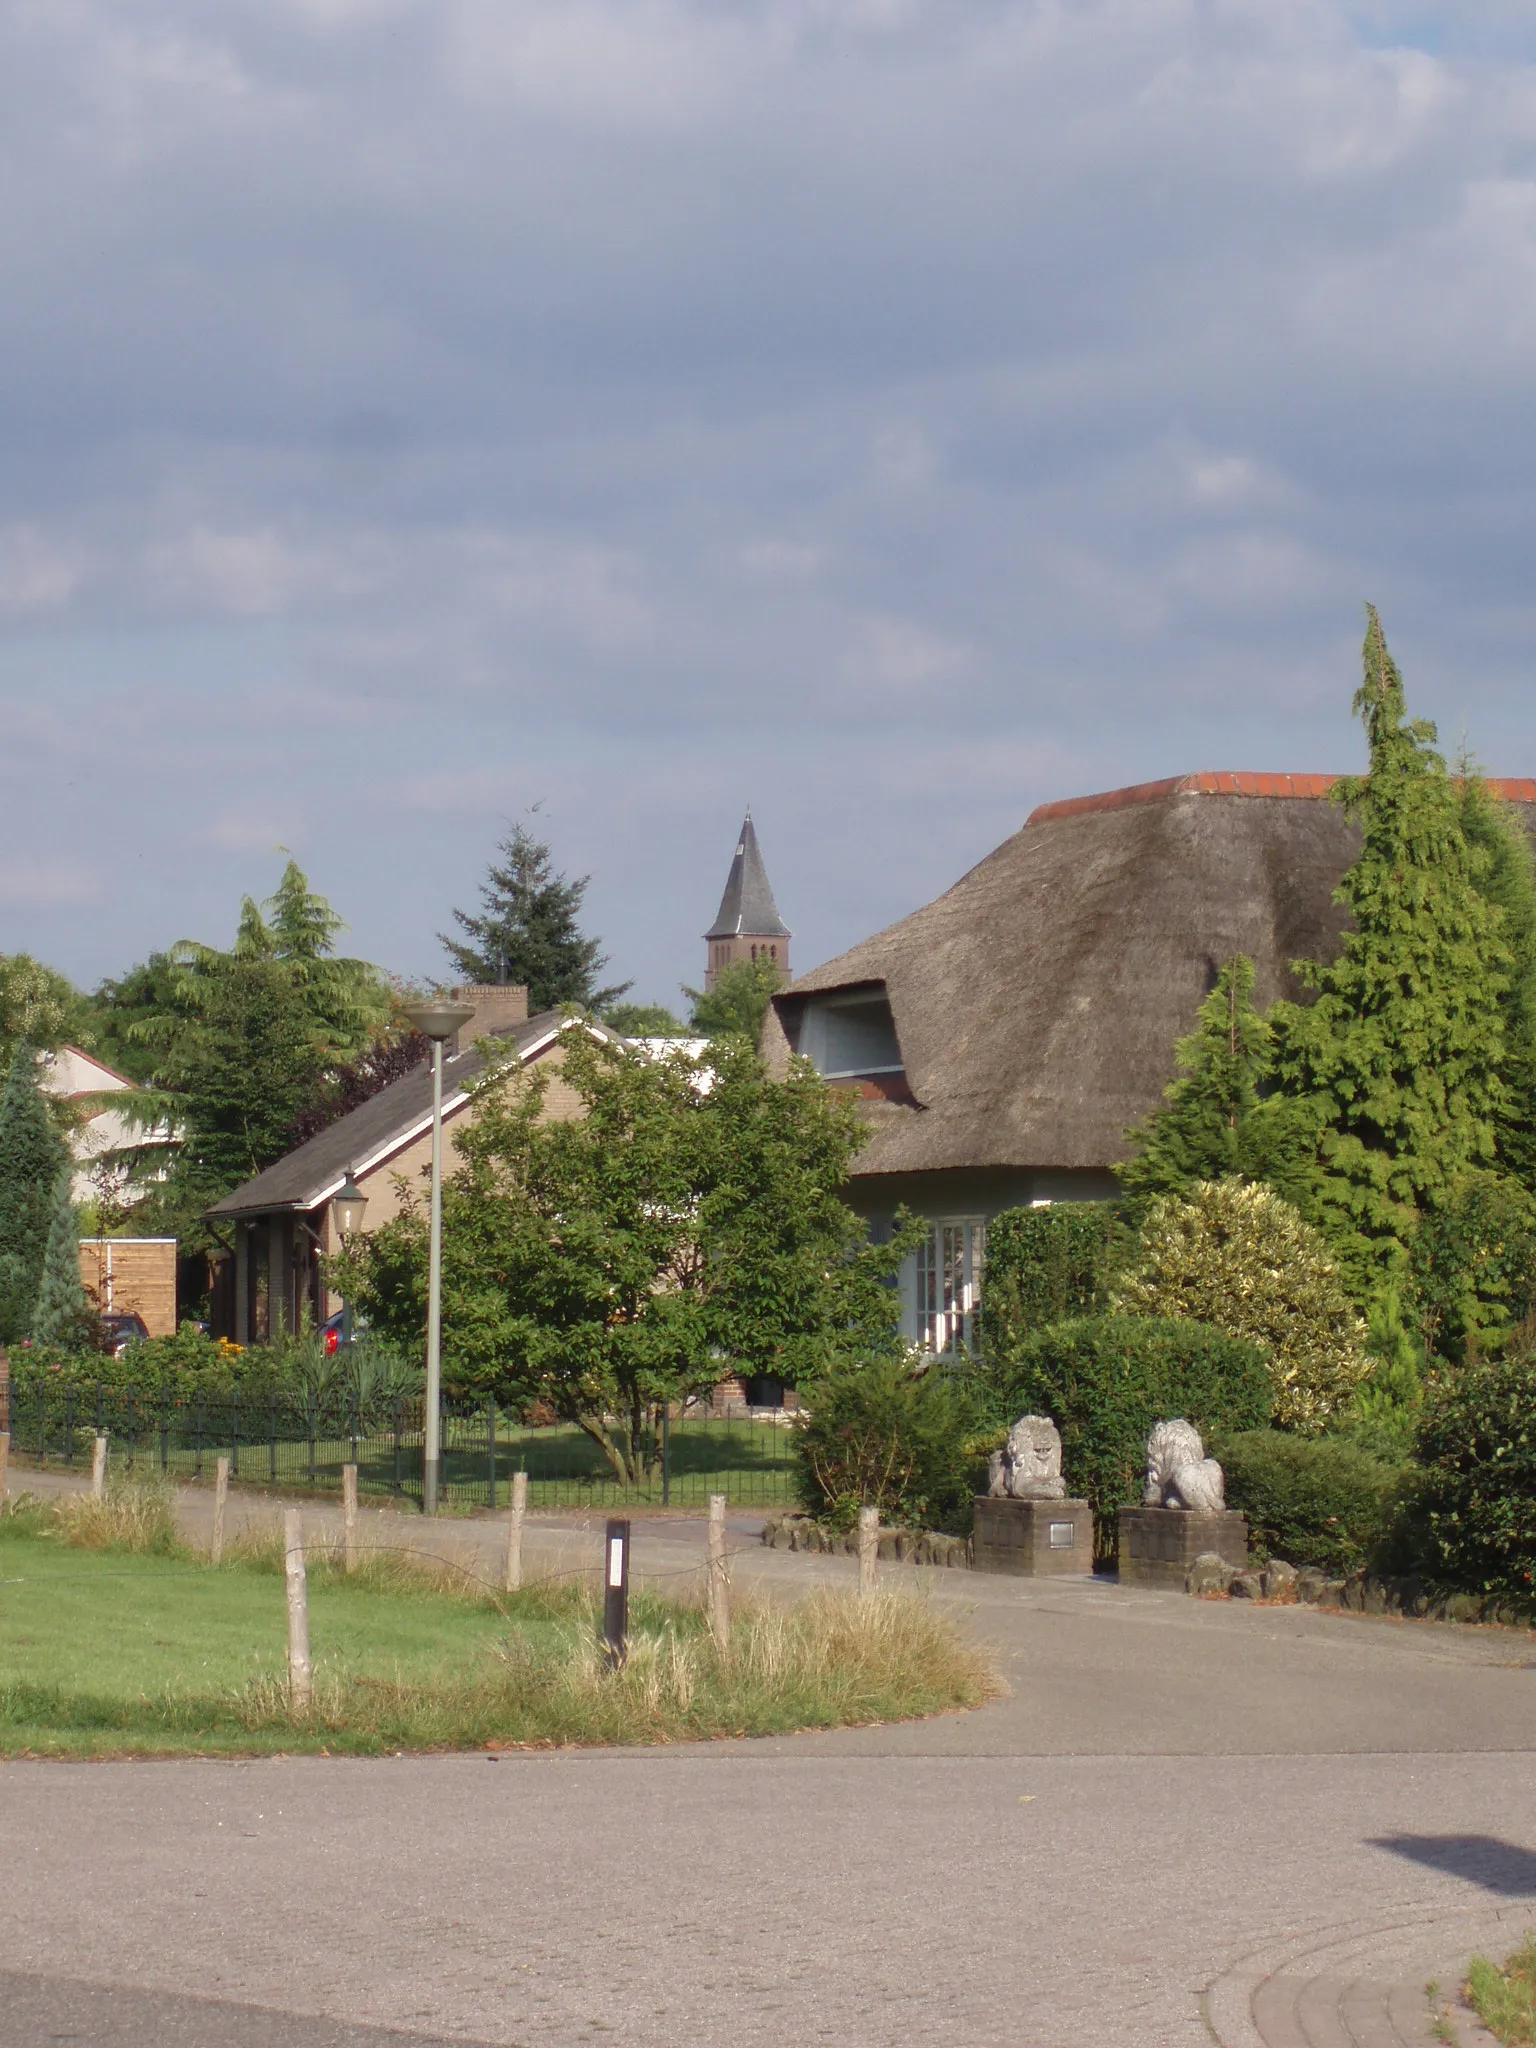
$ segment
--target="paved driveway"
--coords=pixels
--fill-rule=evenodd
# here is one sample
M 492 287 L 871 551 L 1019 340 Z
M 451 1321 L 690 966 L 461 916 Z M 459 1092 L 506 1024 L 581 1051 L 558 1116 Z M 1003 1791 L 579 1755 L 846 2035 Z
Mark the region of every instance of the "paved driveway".
M 1011 1693 L 983 1712 L 892 1728 L 663 1751 L 417 1759 L 0 1767 L 0 2043 L 17 2048 L 54 2041 L 304 2048 L 422 2038 L 552 2048 L 587 2042 L 841 2048 L 1141 2048 L 1428 2041 L 1427 1976 L 1450 1983 L 1474 1945 L 1512 1947 L 1536 1909 L 1536 1638 L 1227 1605 L 1077 1582 L 1043 1586 L 935 1572 L 930 1588 L 994 1648 Z M 779 1593 L 847 1575 L 846 1563 L 755 1550 L 743 1521 L 736 1577 Z M 702 1553 L 702 1525 L 682 1518 L 639 1531 L 641 1569 L 677 1583 Z M 501 1539 L 494 1523 L 424 1533 L 421 1523 L 380 1515 L 375 1540 L 447 1542 L 491 1564 Z M 536 1525 L 530 1551 L 569 1570 L 592 1558 L 601 1529 L 572 1522 Z

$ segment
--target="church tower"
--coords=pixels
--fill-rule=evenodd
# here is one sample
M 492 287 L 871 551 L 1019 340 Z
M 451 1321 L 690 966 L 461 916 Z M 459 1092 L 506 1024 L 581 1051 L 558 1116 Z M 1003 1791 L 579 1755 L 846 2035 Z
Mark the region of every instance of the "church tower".
M 705 938 L 708 945 L 705 990 L 711 990 L 721 969 L 737 961 L 767 958 L 776 964 L 784 981 L 790 979 L 789 950 L 790 931 L 779 916 L 748 808 L 717 915 Z

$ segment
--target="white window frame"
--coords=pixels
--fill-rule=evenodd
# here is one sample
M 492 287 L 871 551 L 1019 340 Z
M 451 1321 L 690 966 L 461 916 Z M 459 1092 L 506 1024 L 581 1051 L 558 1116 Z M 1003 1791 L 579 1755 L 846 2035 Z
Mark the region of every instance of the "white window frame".
M 986 1218 L 980 1215 L 928 1218 L 928 1236 L 904 1262 L 901 1281 L 904 1337 L 933 1356 L 973 1355 L 977 1349 L 977 1319 L 985 1260 Z

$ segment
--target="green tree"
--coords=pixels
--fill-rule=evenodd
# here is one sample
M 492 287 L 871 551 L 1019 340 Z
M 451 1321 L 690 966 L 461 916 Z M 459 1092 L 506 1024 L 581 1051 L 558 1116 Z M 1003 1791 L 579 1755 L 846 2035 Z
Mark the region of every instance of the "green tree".
M 1269 1184 L 1285 1194 L 1303 1189 L 1315 1150 L 1315 1128 L 1304 1106 L 1273 1092 L 1274 1050 L 1271 1028 L 1253 1006 L 1254 969 L 1251 960 L 1240 955 L 1226 962 L 1199 1010 L 1196 1031 L 1176 1044 L 1175 1056 L 1182 1073 L 1166 1087 L 1164 1105 L 1126 1135 L 1138 1154 L 1116 1169 L 1123 1190 L 1137 1208 L 1163 1195 L 1184 1194 L 1199 1184 L 1233 1178 Z
M 25 1043 L 38 1052 L 50 1052 L 71 1041 L 88 1039 L 92 1032 L 90 1004 L 65 977 L 24 952 L 8 956 L 0 955 L 0 1062 L 8 1067 L 19 1044 Z
M 1469 844 L 1483 859 L 1481 894 L 1502 913 L 1504 939 L 1512 957 L 1509 980 L 1501 1002 L 1505 1039 L 1504 1067 L 1505 1102 L 1495 1121 L 1499 1162 L 1531 1194 L 1536 1196 L 1536 862 L 1530 840 L 1513 805 L 1496 794 L 1480 774 L 1464 763 L 1461 781 L 1461 824 Z
M 53 1120 L 44 1094 L 37 1082 L 35 1054 L 23 1044 L 14 1053 L 0 1106 L 0 1343 L 14 1343 L 30 1335 L 53 1214 L 53 1196 L 59 1177 L 69 1169 L 69 1151 Z
M 78 1216 L 71 1195 L 69 1168 L 59 1175 L 53 1194 L 52 1211 L 31 1328 L 33 1342 L 73 1351 L 86 1349 L 94 1321 L 80 1273 Z
M 1369 1372 L 1365 1325 L 1350 1303 L 1322 1236 L 1271 1188 L 1235 1180 L 1197 1185 L 1187 1197 L 1164 1197 L 1153 1205 L 1143 1225 L 1137 1265 L 1115 1288 L 1114 1315 L 1167 1318 L 1209 1325 L 1262 1348 L 1273 1372 L 1276 1421 L 1304 1433 L 1316 1433 L 1335 1412 L 1347 1405 Z
M 492 860 L 481 888 L 481 912 L 477 916 L 456 908 L 452 914 L 465 938 L 439 935 L 455 967 L 473 984 L 526 984 L 530 1011 L 535 1014 L 569 1004 L 593 1011 L 603 1010 L 625 994 L 630 983 L 599 988 L 596 980 L 606 962 L 599 941 L 583 936 L 578 919 L 590 876 L 572 880 L 554 871 L 550 848 L 520 823 L 498 849 L 500 860 Z
M 699 1035 L 715 1039 L 731 1036 L 745 1038 L 755 1047 L 759 1041 L 764 1020 L 772 996 L 786 984 L 778 964 L 761 957 L 756 960 L 736 961 L 718 971 L 712 988 L 705 992 L 685 986 L 682 992 L 692 1000 L 691 1029 Z
M 907 1246 L 870 1247 L 862 1224 L 837 1196 L 864 1131 L 854 1111 L 807 1072 L 786 1087 L 771 1080 L 747 1047 L 729 1049 L 706 1069 L 683 1053 L 646 1059 L 573 1028 L 565 1035 L 561 1081 L 576 1092 L 582 1114 L 567 1122 L 545 1116 L 546 1077 L 506 1069 L 484 1082 L 444 1197 L 444 1375 L 459 1392 L 544 1402 L 591 1437 L 622 1482 L 638 1483 L 655 1463 L 660 1406 L 705 1390 L 734 1367 L 796 1374 L 830 1364 L 842 1352 L 896 1347 L 897 1299 L 888 1282 Z M 419 1343 L 426 1289 L 426 1218 L 415 1200 L 350 1255 L 342 1283 L 380 1332 L 405 1344 Z
M 1362 847 L 1336 895 L 1353 920 L 1336 961 L 1297 963 L 1317 999 L 1307 1008 L 1282 1002 L 1270 1013 L 1278 1044 L 1277 1070 L 1290 1094 L 1313 1107 L 1323 1134 L 1309 1209 L 1330 1239 L 1357 1299 L 1368 1299 L 1382 1282 L 1400 1275 L 1420 1218 L 1443 1204 L 1464 1172 L 1496 1159 L 1498 1123 L 1506 1108 L 1504 1002 L 1513 969 L 1500 912 L 1480 893 L 1487 864 L 1463 831 L 1460 798 L 1427 722 L 1407 719 L 1402 682 L 1372 608 L 1364 645 L 1364 680 L 1354 702 L 1369 740 L 1369 775 L 1339 784 L 1336 795 L 1361 823 Z
M 663 1005 L 620 1002 L 608 1005 L 603 1012 L 602 1020 L 612 1029 L 629 1038 L 652 1037 L 679 1037 L 687 1035 L 688 1029 L 669 1007 Z

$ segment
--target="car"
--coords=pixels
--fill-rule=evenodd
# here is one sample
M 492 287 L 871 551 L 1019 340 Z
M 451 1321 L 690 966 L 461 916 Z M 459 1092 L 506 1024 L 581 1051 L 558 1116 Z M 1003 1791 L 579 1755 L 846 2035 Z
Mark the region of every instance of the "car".
M 368 1323 L 362 1318 L 353 1313 L 350 1338 L 343 1334 L 347 1311 L 339 1310 L 326 1319 L 320 1326 L 319 1332 L 325 1353 L 329 1355 L 334 1354 L 345 1341 L 351 1341 L 366 1331 Z
M 132 1346 L 148 1339 L 149 1333 L 143 1318 L 135 1311 L 108 1311 L 101 1316 L 104 1349 L 113 1357 L 121 1356 Z

